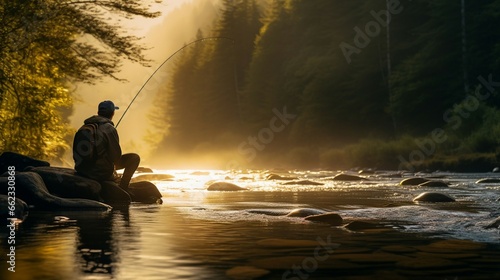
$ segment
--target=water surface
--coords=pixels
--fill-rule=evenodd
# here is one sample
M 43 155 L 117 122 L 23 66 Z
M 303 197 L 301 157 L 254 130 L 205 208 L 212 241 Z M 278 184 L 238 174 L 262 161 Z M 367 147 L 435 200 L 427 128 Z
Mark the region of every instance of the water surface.
M 91 212 L 32 212 L 16 231 L 16 273 L 8 273 L 6 264 L 2 264 L 2 279 L 138 279 L 231 279 L 226 273 L 234 267 L 248 266 L 265 268 L 270 273 L 258 279 L 418 279 L 491 279 L 499 276 L 500 248 L 499 230 L 483 228 L 499 216 L 500 184 L 475 184 L 476 179 L 500 176 L 492 173 L 476 174 L 421 174 L 437 176 L 451 185 L 447 188 L 433 188 L 414 186 L 399 186 L 400 177 L 394 171 L 365 176 L 371 180 L 359 182 L 334 181 L 329 178 L 339 172 L 325 171 L 305 171 L 281 172 L 280 175 L 321 182 L 325 185 L 284 185 L 282 180 L 265 180 L 266 172 L 258 171 L 235 173 L 215 170 L 200 172 L 171 170 L 157 171 L 173 175 L 173 180 L 155 182 L 163 195 L 163 205 L 134 204 L 116 208 L 109 213 Z M 336 212 L 342 216 L 345 223 L 355 220 L 366 220 L 377 224 L 383 228 L 363 231 L 350 231 L 341 226 L 309 222 L 299 218 L 249 213 L 250 209 L 285 211 L 297 208 L 313 208 Z M 417 204 L 411 200 L 423 191 L 439 191 L 453 196 L 458 201 L 453 203 Z M 204 189 L 210 181 L 227 181 L 249 189 L 241 192 L 209 192 Z M 448 260 L 447 265 L 417 269 L 403 265 L 405 260 L 420 261 L 426 258 Z M 278 247 L 263 245 L 267 239 L 307 240 L 313 242 L 311 246 L 292 246 Z M 340 245 L 335 253 L 318 247 L 326 241 Z M 436 250 L 440 240 L 460 240 Z M 371 260 L 370 257 L 388 257 L 387 262 Z M 315 257 L 316 251 L 329 258 L 322 261 Z M 2 232 L 2 249 L 6 249 L 6 233 Z M 294 264 L 303 269 L 293 273 Z

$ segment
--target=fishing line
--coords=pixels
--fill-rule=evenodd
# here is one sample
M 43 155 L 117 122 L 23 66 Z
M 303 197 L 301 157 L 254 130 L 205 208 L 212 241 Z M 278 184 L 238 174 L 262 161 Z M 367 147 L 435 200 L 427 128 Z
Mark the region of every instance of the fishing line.
M 223 39 L 232 41 L 234 44 L 234 39 L 227 37 L 205 37 L 207 38 L 202 38 L 191 42 L 185 45 L 176 51 L 160 64 L 159 66 L 150 76 L 145 82 L 131 101 L 122 115 L 115 126 L 117 128 L 123 118 L 128 111 L 131 106 L 142 91 L 146 85 L 163 65 L 167 62 L 174 56 L 178 53 L 180 52 L 187 47 L 193 44 L 208 40 L 219 40 Z

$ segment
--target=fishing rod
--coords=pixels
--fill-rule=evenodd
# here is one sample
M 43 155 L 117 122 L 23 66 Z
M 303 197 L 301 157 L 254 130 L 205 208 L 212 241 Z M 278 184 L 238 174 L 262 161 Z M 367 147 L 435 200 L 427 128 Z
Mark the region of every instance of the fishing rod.
M 146 85 L 163 65 L 167 62 L 178 53 L 180 52 L 187 47 L 193 44 L 208 40 L 221 40 L 223 39 L 232 41 L 234 44 L 234 39 L 233 39 L 229 37 L 206 37 L 204 38 L 198 39 L 187 44 L 182 47 L 176 51 L 161 63 L 159 66 L 150 76 L 145 82 L 131 101 L 122 115 L 115 126 L 117 128 L 123 118 L 133 103 L 142 91 Z

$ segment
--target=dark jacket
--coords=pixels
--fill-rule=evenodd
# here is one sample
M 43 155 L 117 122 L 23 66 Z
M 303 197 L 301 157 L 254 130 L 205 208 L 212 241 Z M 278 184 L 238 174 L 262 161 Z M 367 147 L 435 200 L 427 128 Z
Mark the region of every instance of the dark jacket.
M 121 148 L 119 142 L 119 138 L 113 122 L 109 119 L 101 116 L 96 115 L 89 118 L 84 121 L 85 124 L 95 123 L 98 124 L 96 145 L 97 153 L 97 160 L 93 163 L 80 162 L 75 165 L 75 170 L 82 175 L 89 178 L 99 181 L 113 180 L 114 178 L 115 164 L 120 158 L 122 154 Z

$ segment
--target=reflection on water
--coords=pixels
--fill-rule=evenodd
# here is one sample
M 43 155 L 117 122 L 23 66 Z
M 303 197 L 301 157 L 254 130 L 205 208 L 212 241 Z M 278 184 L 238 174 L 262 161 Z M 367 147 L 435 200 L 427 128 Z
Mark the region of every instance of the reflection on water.
M 434 248 L 424 249 L 438 237 L 455 240 L 460 235 L 469 240 L 484 238 L 489 246 L 471 251 L 458 261 L 462 270 L 441 274 L 435 271 L 437 280 L 455 276 L 480 277 L 499 276 L 498 267 L 483 260 L 482 255 L 500 262 L 498 230 L 485 231 L 482 236 L 478 230 L 482 220 L 487 220 L 498 214 L 498 203 L 493 203 L 500 195 L 498 187 L 469 185 L 473 179 L 454 177 L 454 185 L 446 191 L 458 198 L 458 203 L 445 205 L 416 205 L 410 200 L 421 188 L 397 186 L 397 180 L 388 179 L 367 183 L 325 182 L 325 186 L 284 186 L 279 182 L 262 180 L 259 174 L 244 174 L 255 179 L 238 180 L 237 175 L 232 174 L 233 182 L 251 190 L 242 192 L 208 192 L 203 190 L 207 181 L 226 179 L 227 173 L 210 172 L 193 175 L 186 173 L 175 174 L 176 181 L 157 183 L 165 197 L 162 205 L 133 204 L 126 207 L 116 207 L 109 213 L 89 212 L 32 212 L 16 233 L 16 274 L 8 273 L 4 262 L 1 267 L 0 279 L 227 279 L 226 270 L 239 266 L 259 265 L 270 269 L 270 273 L 261 279 L 282 279 L 282 274 L 292 267 L 290 260 L 314 260 L 321 269 L 312 271 L 309 279 L 347 279 L 354 274 L 368 280 L 384 275 L 420 280 L 419 270 L 405 270 L 390 260 L 381 264 L 372 264 L 371 255 L 388 257 L 389 247 L 393 258 L 421 259 Z M 385 228 L 381 231 L 354 232 L 320 223 L 312 223 L 299 218 L 253 214 L 247 209 L 291 209 L 301 207 L 314 208 L 338 212 L 345 219 L 367 219 L 381 223 Z M 322 251 L 318 255 L 330 257 L 321 262 L 314 258 L 316 246 L 274 247 L 261 242 L 270 239 L 305 240 L 318 244 L 318 238 L 340 244 L 339 249 L 331 256 Z M 2 255 L 7 251 L 6 232 L 1 229 Z M 321 178 L 324 174 L 303 173 L 298 175 L 312 180 Z M 446 248 L 441 250 L 441 255 L 448 253 Z
M 86 273 L 96 273 L 113 274 L 113 263 L 115 263 L 120 253 L 120 246 L 114 241 L 118 238 L 112 236 L 118 234 L 123 235 L 128 235 L 134 231 L 130 229 L 129 216 L 129 207 L 123 207 L 116 209 L 111 213 L 105 213 L 97 218 L 81 218 L 77 220 L 76 227 L 78 227 L 77 250 L 77 254 L 81 259 L 79 263 L 82 271 Z M 120 226 L 113 224 L 123 224 L 122 228 L 118 231 L 113 231 Z

